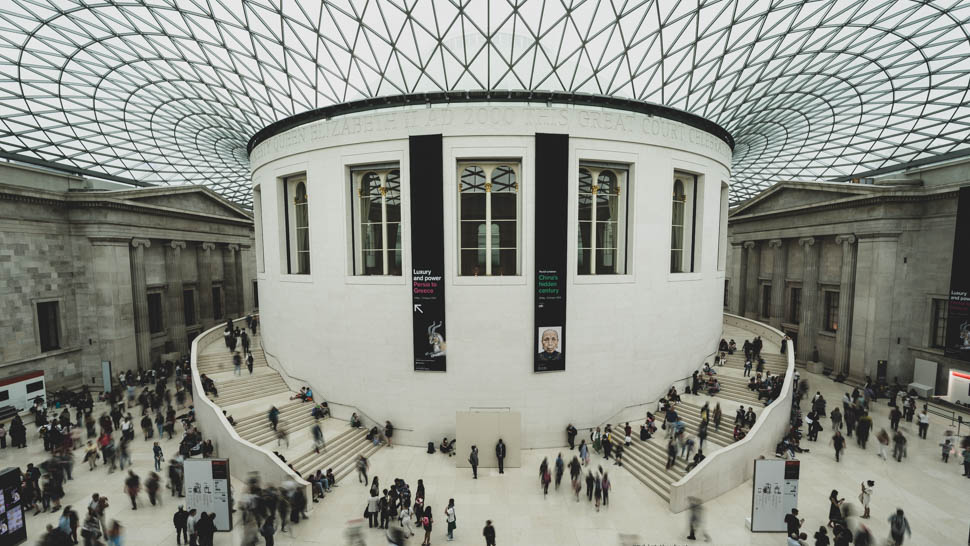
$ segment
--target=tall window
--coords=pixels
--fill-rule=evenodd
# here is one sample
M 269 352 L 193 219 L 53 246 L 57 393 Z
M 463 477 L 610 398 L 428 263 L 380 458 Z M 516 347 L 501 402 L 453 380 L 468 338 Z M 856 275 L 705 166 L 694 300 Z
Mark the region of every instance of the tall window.
M 604 274 L 625 274 L 627 259 L 627 192 L 621 191 L 628 176 L 628 169 L 598 167 L 593 164 L 580 165 L 578 183 L 578 218 L 579 224 L 577 265 L 579 274 L 587 275 Z
M 723 299 L 723 307 L 726 308 L 729 306 L 729 280 L 725 278 L 724 282 Z
M 41 352 L 45 352 L 55 350 L 61 348 L 60 341 L 59 304 L 57 301 L 37 302 L 37 312 L 38 328 L 40 340 L 40 348 Z
M 824 291 L 825 297 L 824 306 L 825 318 L 824 327 L 826 331 L 834 332 L 838 330 L 839 301 L 840 293 L 836 291 Z
M 801 287 L 790 287 L 789 302 L 789 309 L 788 318 L 789 322 L 796 324 L 800 323 L 801 295 Z
M 287 274 L 310 274 L 310 257 L 308 199 L 305 175 L 285 179 L 283 183 L 285 210 L 286 240 L 286 256 Z
M 519 193 L 519 164 L 510 162 L 475 162 L 458 164 L 460 233 L 459 270 L 462 276 L 489 276 L 518 275 L 519 221 L 520 214 Z
M 162 300 L 162 294 L 158 292 L 147 293 L 149 332 L 153 334 L 162 332 L 164 328 Z
M 261 197 L 261 188 L 257 184 L 253 189 L 253 212 L 255 235 L 255 240 L 257 267 L 257 272 L 262 273 L 265 271 L 264 245 L 263 240 Z
M 253 279 L 252 283 L 253 305 L 254 310 L 259 308 L 258 281 Z
M 671 239 L 670 272 L 675 273 L 693 272 L 695 268 L 694 248 L 695 244 L 695 229 L 696 208 L 697 176 L 685 173 L 675 173 L 674 178 L 672 196 Z
M 195 306 L 195 297 L 194 290 L 188 289 L 190 290 L 183 290 L 183 298 L 184 320 L 185 324 L 190 326 L 197 324 L 197 318 Z
M 391 169 L 356 169 L 351 171 L 352 181 L 356 191 L 358 206 L 351 212 L 355 226 L 354 245 L 354 274 L 359 275 L 387 275 L 400 276 L 402 271 L 401 195 L 400 172 L 396 167 Z
M 932 347 L 937 348 L 944 348 L 945 344 L 947 309 L 948 300 L 943 299 L 932 299 L 932 306 L 931 338 L 930 341 Z
M 212 296 L 213 319 L 218 320 L 223 319 L 223 309 L 222 290 L 221 286 L 214 285 L 211 290 Z
M 761 317 L 767 318 L 771 316 L 771 284 L 764 284 L 761 288 L 762 292 L 761 297 L 762 308 L 761 309 Z
M 724 271 L 726 266 L 727 252 L 728 247 L 727 240 L 729 205 L 729 187 L 727 183 L 721 181 L 720 201 L 719 224 L 717 263 L 717 271 Z

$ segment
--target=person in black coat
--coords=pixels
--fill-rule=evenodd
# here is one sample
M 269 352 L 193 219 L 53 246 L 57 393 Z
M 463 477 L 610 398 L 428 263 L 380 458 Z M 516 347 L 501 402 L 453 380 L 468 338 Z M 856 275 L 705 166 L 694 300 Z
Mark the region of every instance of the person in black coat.
M 500 474 L 504 474 L 504 459 L 506 456 L 506 446 L 501 438 L 497 442 L 495 449 L 496 456 L 498 460 L 498 466 Z
M 483 530 L 483 535 L 485 539 L 486 546 L 495 546 L 496 533 L 491 521 L 492 520 L 487 520 L 485 526 Z
M 176 530 L 177 540 L 177 544 L 181 545 L 182 537 L 184 537 L 187 544 L 189 541 L 187 530 L 187 526 L 188 512 L 184 510 L 183 506 L 179 504 L 177 512 L 173 516 L 173 524 Z

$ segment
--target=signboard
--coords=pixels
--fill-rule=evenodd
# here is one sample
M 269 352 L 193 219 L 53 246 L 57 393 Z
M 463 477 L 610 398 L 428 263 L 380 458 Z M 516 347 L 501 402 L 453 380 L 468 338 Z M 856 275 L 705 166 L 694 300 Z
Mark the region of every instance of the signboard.
M 229 459 L 199 459 L 191 458 L 184 461 L 184 480 L 187 510 L 195 509 L 199 512 L 215 513 L 214 523 L 217 531 L 232 531 L 232 519 L 231 515 L 232 501 L 230 486 Z
M 534 362 L 534 372 L 564 371 L 566 362 L 566 292 L 568 176 L 569 135 L 536 133 L 535 138 L 536 157 L 535 170 L 535 276 L 534 342 L 533 346 Z
M 411 231 L 413 343 L 414 371 L 446 371 L 445 280 L 444 267 L 443 190 L 442 140 L 440 135 L 411 136 L 409 140 Z
M 970 186 L 960 188 L 957 208 L 956 225 L 952 255 L 949 299 L 947 307 L 945 349 L 946 356 L 970 361 Z
M 21 503 L 21 484 L 22 480 L 19 468 L 7 468 L 0 472 L 0 546 L 14 546 L 26 542 L 27 536 L 24 512 Z
M 784 520 L 785 516 L 791 513 L 792 509 L 797 508 L 800 461 L 796 460 L 789 461 L 777 459 L 759 459 L 754 461 L 754 468 L 751 522 L 750 528 L 752 532 L 787 532 L 787 526 Z
M 4 402 L 0 404 L 13 406 L 19 411 L 24 411 L 31 407 L 38 398 L 46 402 L 46 388 L 44 371 L 34 371 L 0 380 L 0 393 L 5 393 Z

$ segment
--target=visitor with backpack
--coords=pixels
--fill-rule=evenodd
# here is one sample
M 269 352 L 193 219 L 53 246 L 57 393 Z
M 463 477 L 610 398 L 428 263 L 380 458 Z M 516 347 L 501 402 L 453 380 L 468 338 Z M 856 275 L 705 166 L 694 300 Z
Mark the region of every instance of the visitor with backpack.
M 903 543 L 904 533 L 911 536 L 911 530 L 907 520 L 904 515 L 904 511 L 900 508 L 898 508 L 895 513 L 888 518 L 890 525 L 891 540 L 895 546 L 901 546 Z

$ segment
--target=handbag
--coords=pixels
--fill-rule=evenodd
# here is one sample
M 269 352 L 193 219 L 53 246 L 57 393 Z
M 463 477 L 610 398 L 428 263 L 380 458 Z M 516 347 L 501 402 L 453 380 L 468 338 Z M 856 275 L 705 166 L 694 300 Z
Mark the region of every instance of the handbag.
M 363 514 L 364 519 L 369 517 L 369 512 L 368 507 L 365 507 Z

